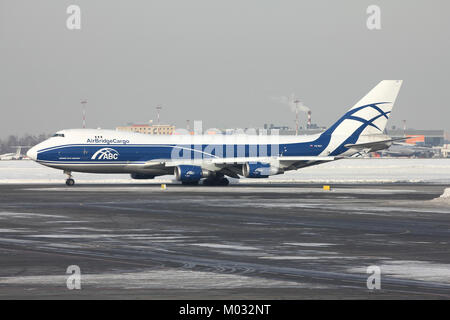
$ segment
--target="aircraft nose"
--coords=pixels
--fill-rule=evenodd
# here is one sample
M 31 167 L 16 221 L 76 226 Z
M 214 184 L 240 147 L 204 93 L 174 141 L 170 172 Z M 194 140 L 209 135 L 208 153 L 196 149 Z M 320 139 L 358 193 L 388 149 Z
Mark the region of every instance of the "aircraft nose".
M 37 159 L 37 150 L 36 146 L 34 147 L 33 147 L 27 151 L 27 155 L 30 159 L 35 160 Z

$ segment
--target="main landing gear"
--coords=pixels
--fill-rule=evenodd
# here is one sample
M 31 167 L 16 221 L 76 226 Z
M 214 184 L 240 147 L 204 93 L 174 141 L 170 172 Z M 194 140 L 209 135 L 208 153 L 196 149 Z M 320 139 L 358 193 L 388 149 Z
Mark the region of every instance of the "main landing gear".
M 225 186 L 229 185 L 229 181 L 227 178 L 223 177 L 210 177 L 212 178 L 208 178 L 203 181 L 203 185 L 208 186 Z
M 73 186 L 75 184 L 75 180 L 73 179 L 70 171 L 64 171 L 64 175 L 65 174 L 67 175 L 66 184 L 68 186 Z
M 198 185 L 199 183 L 198 179 L 197 181 L 184 181 L 183 180 L 182 185 Z

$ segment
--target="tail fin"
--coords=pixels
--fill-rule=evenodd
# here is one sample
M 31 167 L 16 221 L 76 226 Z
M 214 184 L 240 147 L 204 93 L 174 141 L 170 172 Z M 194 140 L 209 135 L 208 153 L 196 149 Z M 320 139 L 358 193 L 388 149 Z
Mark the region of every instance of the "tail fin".
M 382 134 L 385 128 L 394 104 L 402 84 L 402 80 L 383 80 L 376 86 L 365 96 L 360 100 L 340 119 L 331 127 L 327 130 L 329 134 L 346 135 L 351 134 L 362 127 L 360 134 L 365 135 Z
M 22 147 L 20 146 L 18 146 L 16 152 L 16 157 L 20 157 L 21 155 L 21 151 Z
M 345 151 L 344 144 L 352 144 L 356 143 L 360 136 L 383 134 L 385 128 L 394 104 L 402 84 L 402 80 L 383 80 L 376 86 L 365 96 L 360 100 L 343 116 L 334 124 L 324 132 L 324 135 L 329 135 L 330 141 L 328 150 L 333 154 L 341 153 Z

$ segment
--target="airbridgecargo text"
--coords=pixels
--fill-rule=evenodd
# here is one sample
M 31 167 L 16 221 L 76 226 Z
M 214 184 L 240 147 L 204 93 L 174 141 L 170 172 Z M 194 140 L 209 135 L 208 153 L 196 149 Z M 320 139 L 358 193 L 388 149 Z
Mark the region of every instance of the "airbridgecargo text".
M 87 142 L 88 143 L 93 143 L 100 144 L 98 143 L 108 144 L 126 144 L 130 143 L 130 141 L 126 139 L 111 139 L 97 138 L 89 139 L 88 137 Z

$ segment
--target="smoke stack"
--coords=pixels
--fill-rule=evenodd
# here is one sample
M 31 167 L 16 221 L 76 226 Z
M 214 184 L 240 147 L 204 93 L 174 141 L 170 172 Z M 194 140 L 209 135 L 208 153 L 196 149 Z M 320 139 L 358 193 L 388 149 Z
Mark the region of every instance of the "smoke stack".
M 310 129 L 311 127 L 311 111 L 309 110 L 307 114 L 308 116 L 307 124 L 307 128 Z

